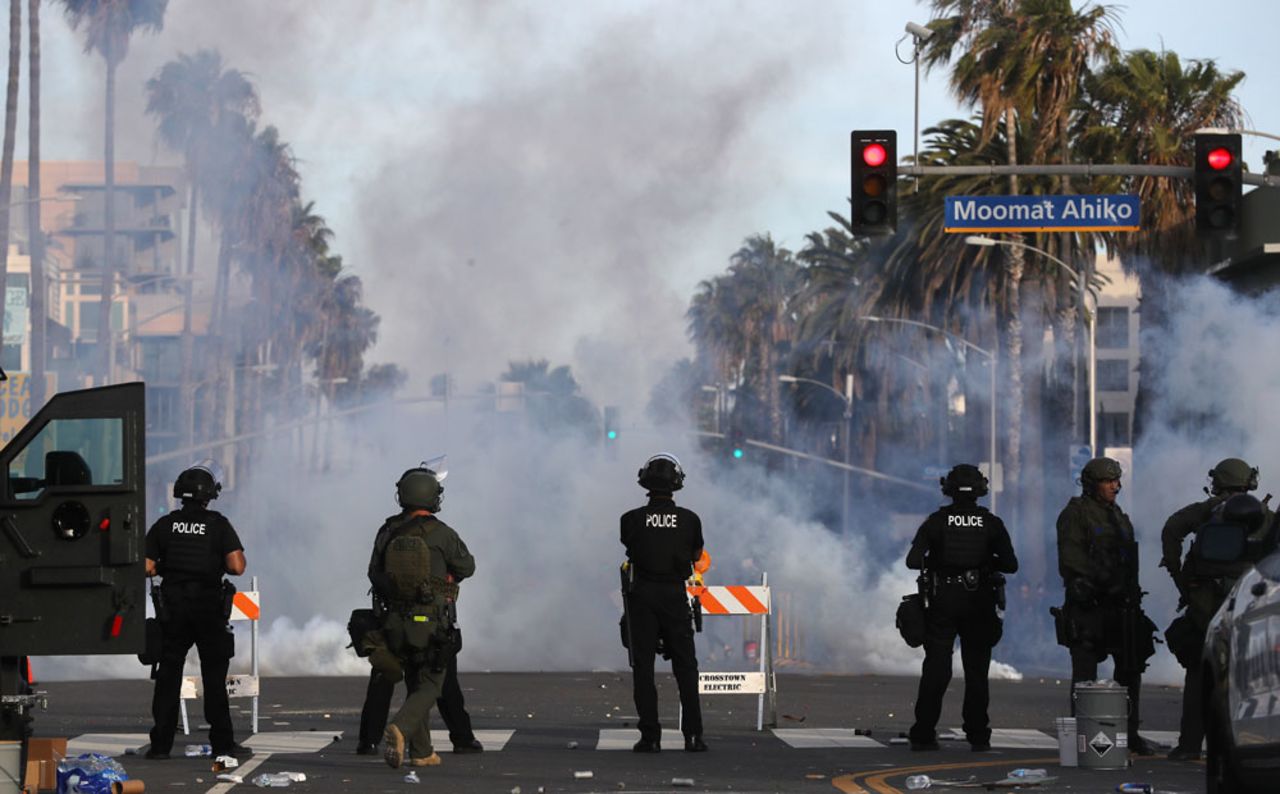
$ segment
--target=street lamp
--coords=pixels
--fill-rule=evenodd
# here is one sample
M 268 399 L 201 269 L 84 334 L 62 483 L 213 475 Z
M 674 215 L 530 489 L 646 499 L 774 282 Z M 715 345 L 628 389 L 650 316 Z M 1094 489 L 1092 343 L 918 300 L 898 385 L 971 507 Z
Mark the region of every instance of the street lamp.
M 846 374 L 845 393 L 841 393 L 826 383 L 813 379 L 789 375 L 780 375 L 778 381 L 785 383 L 808 383 L 822 387 L 839 397 L 844 402 L 843 425 L 843 461 L 846 465 L 844 471 L 842 505 L 842 531 L 847 534 L 849 530 L 849 518 L 851 510 L 851 485 L 850 481 L 851 471 L 851 429 L 853 382 L 853 374 Z
M 1076 280 L 1078 288 L 1078 298 L 1079 310 L 1085 321 L 1088 331 L 1087 371 L 1088 407 L 1088 443 L 1091 458 L 1097 454 L 1097 429 L 1096 425 L 1097 405 L 1096 370 L 1096 333 L 1097 295 L 1092 289 L 1087 289 L 1085 276 L 1066 262 L 1054 255 L 1038 247 L 1013 240 L 999 240 L 983 236 L 970 235 L 965 238 L 966 244 L 982 247 L 1003 246 L 1028 250 L 1039 254 L 1062 268 Z M 1085 303 L 1086 292 L 1093 299 L 1093 313 L 1087 311 Z
M 934 31 L 923 25 L 908 21 L 905 26 L 905 31 L 908 36 L 912 37 L 914 44 L 912 57 L 908 60 L 904 60 L 898 52 L 898 46 L 895 44 L 895 55 L 901 63 L 914 63 L 914 87 L 913 164 L 918 166 L 919 122 L 920 59 L 921 46 L 934 36 Z M 898 41 L 899 46 L 906 36 Z
M 997 360 L 995 352 L 981 347 L 943 328 L 916 320 L 901 318 L 891 318 L 868 315 L 863 315 L 854 319 L 868 322 L 885 323 L 894 323 L 912 326 L 939 333 L 988 359 L 990 396 L 989 419 L 990 428 L 989 451 L 990 478 L 991 482 L 990 495 L 991 511 L 995 511 L 997 507 L 997 492 L 995 487 L 997 414 L 996 374 Z

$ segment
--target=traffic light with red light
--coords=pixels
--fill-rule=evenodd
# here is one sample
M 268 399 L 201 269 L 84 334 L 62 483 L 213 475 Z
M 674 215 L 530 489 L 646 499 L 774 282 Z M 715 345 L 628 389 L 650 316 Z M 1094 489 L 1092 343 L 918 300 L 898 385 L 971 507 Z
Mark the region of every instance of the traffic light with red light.
M 884 235 L 894 233 L 897 220 L 897 177 L 896 130 L 856 130 L 851 133 L 852 180 L 852 230 L 857 235 Z
M 1241 136 L 1233 133 L 1200 133 L 1195 135 L 1194 185 L 1196 232 L 1202 236 L 1215 237 L 1234 236 L 1238 230 L 1241 212 L 1243 166 Z

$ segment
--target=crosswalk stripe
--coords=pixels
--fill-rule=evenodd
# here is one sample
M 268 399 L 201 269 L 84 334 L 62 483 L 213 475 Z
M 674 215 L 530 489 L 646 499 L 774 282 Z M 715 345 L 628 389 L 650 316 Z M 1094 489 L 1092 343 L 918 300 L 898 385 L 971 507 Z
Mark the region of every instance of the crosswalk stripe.
M 773 729 L 773 734 L 791 747 L 797 749 L 809 749 L 843 747 L 884 747 L 882 743 L 869 736 L 858 734 L 855 729 L 839 728 L 788 728 L 786 729 Z
M 280 754 L 299 753 L 315 753 L 329 746 L 342 735 L 342 731 L 281 731 L 254 734 L 240 742 L 245 746 L 253 750 L 255 754 L 262 753 Z
M 74 757 L 82 754 L 93 753 L 115 757 L 139 753 L 150 741 L 149 734 L 141 733 L 121 733 L 117 734 L 94 733 L 80 735 L 68 741 L 67 748 L 67 756 Z
M 631 750 L 633 745 L 642 738 L 638 729 L 601 729 L 595 750 Z M 664 729 L 662 733 L 661 744 L 670 748 L 683 747 L 683 735 L 678 729 Z
M 484 746 L 485 753 L 503 750 L 514 734 L 515 730 L 490 730 L 474 730 L 475 738 Z M 453 752 L 453 747 L 447 730 L 431 730 L 432 746 L 438 752 Z
M 998 728 L 993 729 L 990 741 L 993 748 L 1006 749 L 1058 749 L 1058 741 L 1056 736 L 1051 736 L 1043 731 L 1031 729 L 1005 729 Z M 962 730 L 953 727 L 948 733 L 939 735 L 940 740 L 951 740 L 966 741 L 966 737 Z

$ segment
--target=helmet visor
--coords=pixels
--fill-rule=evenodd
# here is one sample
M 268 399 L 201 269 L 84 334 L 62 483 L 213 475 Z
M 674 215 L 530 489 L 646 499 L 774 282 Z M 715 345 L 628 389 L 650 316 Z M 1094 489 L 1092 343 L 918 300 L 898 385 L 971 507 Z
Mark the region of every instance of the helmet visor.
M 434 475 L 438 482 L 442 482 L 448 477 L 447 455 L 441 455 L 424 461 L 420 465 L 421 468 L 431 471 Z

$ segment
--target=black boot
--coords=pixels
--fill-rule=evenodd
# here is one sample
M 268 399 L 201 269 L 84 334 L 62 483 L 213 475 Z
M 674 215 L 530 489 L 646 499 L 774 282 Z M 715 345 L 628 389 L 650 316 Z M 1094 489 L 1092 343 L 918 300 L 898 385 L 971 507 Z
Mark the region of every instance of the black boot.
M 700 735 L 695 735 L 691 736 L 686 736 L 684 742 L 684 748 L 686 752 L 706 752 L 709 748 Z
M 453 744 L 453 752 L 456 754 L 473 754 L 483 752 L 484 747 L 477 739 L 473 738 L 471 740 L 460 743 Z
M 660 752 L 660 744 L 659 740 L 652 740 L 641 738 L 638 742 L 633 745 L 633 752 L 640 753 L 656 753 Z

